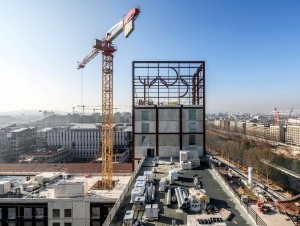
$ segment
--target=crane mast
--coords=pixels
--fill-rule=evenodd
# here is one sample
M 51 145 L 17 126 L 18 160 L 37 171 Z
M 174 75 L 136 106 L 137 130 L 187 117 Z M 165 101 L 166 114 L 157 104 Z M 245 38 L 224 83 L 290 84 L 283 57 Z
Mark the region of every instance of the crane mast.
M 125 18 L 112 27 L 106 34 L 104 38 L 101 40 L 96 39 L 93 48 L 92 52 L 83 59 L 78 65 L 77 69 L 81 69 L 85 67 L 88 62 L 89 62 L 101 52 L 102 52 L 102 143 L 101 147 L 102 155 L 102 179 L 101 184 L 103 189 L 112 189 L 113 187 L 113 119 L 113 53 L 117 50 L 111 42 L 120 35 L 125 30 L 125 37 L 128 37 L 134 29 L 134 22 L 141 10 L 134 8 L 129 11 Z

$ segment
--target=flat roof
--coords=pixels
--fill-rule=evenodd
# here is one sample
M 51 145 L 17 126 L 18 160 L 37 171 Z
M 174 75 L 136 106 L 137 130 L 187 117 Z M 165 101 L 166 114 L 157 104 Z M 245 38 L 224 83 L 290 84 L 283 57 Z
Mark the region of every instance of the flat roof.
M 72 175 L 71 178 L 66 179 L 62 179 L 61 177 L 55 179 L 51 182 L 47 183 L 31 192 L 28 192 L 22 189 L 22 184 L 28 180 L 27 176 L 0 176 L 0 180 L 5 181 L 11 181 L 13 190 L 19 187 L 22 197 L 14 198 L 11 195 L 9 199 L 3 196 L 2 195 L 1 201 L 2 203 L 6 202 L 14 202 L 15 198 L 19 203 L 21 198 L 29 202 L 33 200 L 36 202 L 47 202 L 48 199 L 53 200 L 61 199 L 64 200 L 74 200 L 74 198 L 56 198 L 54 192 L 55 187 L 58 185 L 64 185 L 75 186 L 86 183 L 87 189 L 87 193 L 82 197 L 75 198 L 92 202 L 96 200 L 98 202 L 109 203 L 113 203 L 119 198 L 129 181 L 132 175 L 130 173 L 129 175 L 113 176 L 113 180 L 117 182 L 115 186 L 112 190 L 90 190 L 97 181 L 101 180 L 101 176 L 91 176 L 87 177 L 84 175 Z M 34 179 L 34 176 L 31 176 L 30 179 Z
M 44 172 L 65 172 L 73 174 L 82 174 L 86 173 L 93 174 L 101 174 L 101 163 L 63 163 L 65 164 L 59 163 L 55 164 L 35 163 L 25 164 L 20 163 L 18 164 L 0 164 L 0 175 L 33 175 Z M 132 163 L 115 163 L 113 166 L 113 170 L 115 174 L 122 173 L 132 173 Z
M 98 129 L 97 125 L 93 123 L 79 123 L 81 124 L 77 124 L 75 125 L 70 128 L 71 130 L 82 129 Z
M 47 127 L 42 129 L 41 129 L 36 132 L 46 132 L 51 130 L 53 128 Z
M 210 198 L 210 205 L 213 205 L 220 209 L 224 208 L 230 211 L 233 217 L 226 223 L 240 225 L 250 225 L 247 216 L 243 216 L 240 211 L 241 206 L 232 201 L 232 197 L 225 192 L 223 186 L 220 185 L 213 176 L 211 171 L 206 164 L 202 164 L 200 168 L 189 170 L 180 170 L 179 167 L 178 159 L 173 158 L 173 161 L 178 161 L 173 165 L 168 165 L 169 161 L 169 158 L 164 159 L 167 161 L 161 161 L 164 158 L 160 158 L 160 162 L 155 178 L 156 185 L 155 194 L 155 200 L 151 203 L 158 204 L 159 211 L 158 216 L 159 214 L 158 220 L 152 220 L 151 225 L 172 225 L 172 219 L 176 219 L 176 225 L 178 224 L 182 225 L 187 224 L 187 217 L 188 213 L 178 209 L 177 203 L 172 203 L 170 207 L 167 207 L 166 202 L 167 196 L 167 192 L 161 192 L 158 190 L 160 178 L 167 176 L 165 175 L 171 167 L 177 167 L 179 180 L 168 187 L 172 187 L 172 193 L 174 192 L 174 188 L 179 186 L 183 189 L 187 189 L 194 186 L 193 176 L 197 174 L 202 177 L 203 186 L 207 194 Z M 135 209 L 134 204 L 130 204 L 131 194 L 133 187 L 134 189 L 135 182 L 133 182 L 117 212 L 109 225 L 119 225 L 119 222 L 122 222 L 126 211 Z M 143 175 L 145 171 L 150 171 L 154 166 L 151 157 L 150 159 L 146 159 L 137 175 Z M 140 221 L 145 212 L 141 214 L 136 211 L 135 215 Z M 214 217 L 214 214 L 209 216 Z
M 14 130 L 10 131 L 12 132 L 16 132 L 15 133 L 24 131 L 30 128 L 19 128 Z

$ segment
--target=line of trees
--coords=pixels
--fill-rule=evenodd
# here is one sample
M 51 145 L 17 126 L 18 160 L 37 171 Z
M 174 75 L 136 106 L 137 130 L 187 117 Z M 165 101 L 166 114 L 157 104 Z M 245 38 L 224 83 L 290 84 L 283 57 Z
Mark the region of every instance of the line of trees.
M 271 147 L 268 143 L 255 141 L 245 138 L 241 138 L 238 140 L 221 138 L 213 133 L 208 132 L 206 135 L 206 142 L 207 148 L 215 152 L 232 163 L 245 170 L 250 166 L 254 168 L 254 172 L 258 178 L 265 177 L 268 183 L 270 175 L 275 173 L 273 168 L 261 162 L 260 160 L 264 159 L 268 161 L 273 162 L 275 155 L 271 150 Z

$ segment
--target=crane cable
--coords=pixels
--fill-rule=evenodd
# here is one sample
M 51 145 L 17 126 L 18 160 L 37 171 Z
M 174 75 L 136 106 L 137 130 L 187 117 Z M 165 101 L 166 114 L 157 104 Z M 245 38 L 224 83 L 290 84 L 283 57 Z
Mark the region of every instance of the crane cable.
M 83 106 L 83 69 L 79 71 L 81 71 L 81 106 Z

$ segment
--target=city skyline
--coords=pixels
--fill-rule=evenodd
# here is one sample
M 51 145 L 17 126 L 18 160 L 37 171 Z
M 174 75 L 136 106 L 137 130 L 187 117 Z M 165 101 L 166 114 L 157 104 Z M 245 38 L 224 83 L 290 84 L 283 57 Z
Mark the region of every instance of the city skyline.
M 21 1 L 7 2 L 1 1 L 0 6 L 0 28 L 2 32 L 0 39 L 0 56 L 2 60 L 0 70 L 0 112 L 24 109 L 42 109 L 72 112 L 72 107 L 79 105 L 99 105 L 101 101 L 101 61 L 99 56 L 81 72 L 76 69 L 77 63 L 92 50 L 92 43 L 95 38 L 101 39 L 107 30 L 121 19 L 132 7 L 141 6 L 141 14 L 135 25 L 135 30 L 129 38 L 120 37 L 115 40 L 118 50 L 115 54 L 114 73 L 114 102 L 116 107 L 120 107 L 120 111 L 131 111 L 131 61 L 136 60 L 180 60 L 185 59 L 206 61 L 206 96 L 207 112 L 270 112 L 275 107 L 281 109 L 300 108 L 297 98 L 300 93 L 298 88 L 300 67 L 298 61 L 300 54 L 298 43 L 300 32 L 297 28 L 300 18 L 298 12 L 300 5 L 297 1 L 289 1 L 287 5 L 277 1 L 255 1 L 247 2 L 233 1 L 229 3 L 224 1 L 191 1 L 187 4 L 179 1 L 152 2 L 142 1 L 121 2 L 113 1 L 65 2 L 53 1 L 49 2 Z M 169 6 L 173 10 L 166 10 Z

